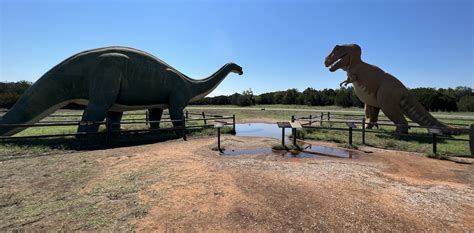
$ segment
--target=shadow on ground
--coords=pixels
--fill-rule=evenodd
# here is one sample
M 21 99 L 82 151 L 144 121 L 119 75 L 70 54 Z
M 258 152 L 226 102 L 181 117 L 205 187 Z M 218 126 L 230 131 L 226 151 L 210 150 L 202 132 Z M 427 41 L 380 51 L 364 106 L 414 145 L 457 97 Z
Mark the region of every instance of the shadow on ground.
M 48 138 L 20 139 L 4 140 L 3 145 L 7 147 L 17 147 L 24 148 L 21 152 L 11 153 L 5 156 L 0 155 L 0 161 L 2 161 L 27 157 L 42 156 L 52 154 L 51 151 L 58 150 L 66 152 L 99 150 L 143 145 L 183 138 L 182 132 L 170 131 L 156 131 L 154 132 L 125 132 L 109 135 L 109 137 L 105 134 L 99 134 L 83 136 L 78 138 L 74 137 Z M 186 133 L 187 136 L 208 136 L 216 134 L 214 129 L 210 128 L 197 128 L 193 129 L 188 129 Z M 223 130 L 222 133 L 230 133 L 231 130 Z M 33 148 L 41 148 L 40 152 L 36 152 Z

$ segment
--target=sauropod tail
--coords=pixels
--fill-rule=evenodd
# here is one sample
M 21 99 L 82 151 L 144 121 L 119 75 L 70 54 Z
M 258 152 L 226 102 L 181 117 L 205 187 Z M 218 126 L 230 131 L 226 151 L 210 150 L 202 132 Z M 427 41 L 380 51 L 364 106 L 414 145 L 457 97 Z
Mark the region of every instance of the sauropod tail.
M 58 109 L 68 104 L 66 96 L 67 88 L 61 87 L 50 76 L 49 78 L 47 74 L 38 80 L 35 84 L 25 91 L 25 92 L 9 111 L 4 116 L 0 118 L 0 136 L 11 136 L 27 128 L 26 127 L 20 126 L 7 126 L 10 124 L 34 124 Z
M 458 129 L 448 126 L 443 123 L 439 121 L 428 112 L 416 99 L 412 94 L 408 92 L 408 93 L 403 96 L 401 102 L 401 106 L 406 116 L 413 121 L 417 123 L 421 126 L 430 127 L 441 128 L 443 134 L 459 134 Z

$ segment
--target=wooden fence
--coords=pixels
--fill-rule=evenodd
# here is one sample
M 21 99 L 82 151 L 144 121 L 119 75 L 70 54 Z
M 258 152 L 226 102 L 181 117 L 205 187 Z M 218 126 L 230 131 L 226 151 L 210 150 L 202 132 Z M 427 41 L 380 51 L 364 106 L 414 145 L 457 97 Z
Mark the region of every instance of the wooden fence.
M 185 111 L 183 114 L 182 119 L 176 120 L 170 120 L 168 114 L 163 114 L 163 119 L 159 121 L 150 121 L 148 111 L 141 113 L 127 113 L 122 116 L 144 116 L 144 118 L 133 119 L 129 120 L 123 120 L 119 123 L 111 122 L 108 117 L 104 121 L 94 122 L 85 122 L 78 120 L 61 120 L 61 118 L 79 118 L 83 115 L 75 114 L 52 114 L 45 119 L 52 118 L 56 120 L 51 120 L 43 121 L 33 124 L 0 124 L 0 127 L 45 127 L 70 126 L 78 126 L 87 124 L 91 125 L 96 124 L 100 126 L 105 126 L 105 131 L 100 132 L 78 133 L 48 134 L 21 136 L 0 136 L 0 141 L 8 141 L 24 139 L 30 139 L 77 136 L 100 135 L 105 135 L 107 142 L 111 135 L 149 132 L 162 131 L 170 131 L 181 132 L 184 139 L 186 139 L 187 130 L 192 129 L 213 127 L 212 123 L 217 122 L 232 127 L 232 132 L 235 132 L 235 115 L 227 116 L 208 114 L 204 112 L 196 113 Z M 113 131 L 114 125 L 132 125 L 143 124 L 148 126 L 153 123 L 174 123 L 176 122 L 181 122 L 180 126 L 154 128 L 136 129 Z M 191 122 L 202 122 L 202 124 L 192 125 L 188 124 Z
M 303 128 L 323 129 L 327 130 L 344 131 L 348 132 L 348 141 L 352 146 L 353 140 L 353 132 L 361 132 L 361 144 L 368 144 L 366 140 L 366 134 L 371 133 L 384 134 L 396 137 L 426 138 L 431 139 L 432 145 L 432 151 L 435 155 L 437 152 L 437 143 L 440 139 L 450 141 L 462 141 L 468 143 L 470 147 L 471 156 L 474 156 L 474 119 L 461 119 L 466 122 L 466 124 L 452 123 L 446 124 L 454 127 L 459 130 L 460 135 L 469 135 L 469 139 L 455 138 L 441 133 L 441 128 L 433 127 L 427 127 L 421 126 L 409 120 L 409 128 L 421 128 L 425 129 L 430 133 L 422 134 L 407 134 L 386 132 L 378 129 L 367 129 L 364 115 L 352 114 L 344 114 L 327 112 L 322 112 L 319 114 L 299 117 L 295 116 L 292 116 L 291 121 L 293 122 L 297 120 L 300 121 Z M 398 126 L 387 119 L 382 117 L 377 124 L 379 126 L 388 126 L 394 127 Z M 450 118 L 442 118 L 445 119 L 452 119 Z

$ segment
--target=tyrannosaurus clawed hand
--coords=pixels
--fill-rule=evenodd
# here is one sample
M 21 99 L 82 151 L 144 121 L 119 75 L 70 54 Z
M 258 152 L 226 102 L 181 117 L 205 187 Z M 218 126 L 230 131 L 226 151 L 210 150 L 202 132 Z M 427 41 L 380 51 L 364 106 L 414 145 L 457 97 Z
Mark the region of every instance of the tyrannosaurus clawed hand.
M 357 80 L 357 76 L 354 74 L 349 74 L 348 72 L 348 76 L 347 79 L 340 83 L 339 86 L 342 87 L 342 85 L 346 86 L 351 83 L 355 82 Z

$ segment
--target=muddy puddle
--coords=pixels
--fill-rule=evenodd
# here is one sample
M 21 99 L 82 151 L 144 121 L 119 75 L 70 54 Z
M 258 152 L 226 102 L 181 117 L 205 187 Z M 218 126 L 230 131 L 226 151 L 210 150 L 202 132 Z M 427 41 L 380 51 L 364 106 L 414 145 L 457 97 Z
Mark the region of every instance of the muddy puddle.
M 355 158 L 355 153 L 351 151 L 348 151 L 340 149 L 321 146 L 311 145 L 304 145 L 303 150 L 301 151 L 295 151 L 277 150 L 273 150 L 270 148 L 261 148 L 247 149 L 227 150 L 223 151 L 222 156 L 235 156 L 258 155 L 266 155 L 283 157 L 294 158 L 320 158 L 327 157 L 346 158 L 350 159 Z
M 267 155 L 284 157 L 295 158 L 319 158 L 328 157 L 347 158 L 351 159 L 356 157 L 355 152 L 347 150 L 329 147 L 306 144 L 300 145 L 301 151 L 291 151 L 281 150 L 277 151 L 270 148 L 239 149 L 237 150 L 227 150 L 220 154 L 224 156 L 234 156 L 257 155 Z M 236 124 L 236 136 L 272 137 L 271 138 L 281 139 L 282 130 L 275 124 L 263 123 L 248 123 L 244 124 Z M 285 129 L 285 141 L 289 142 L 289 135 L 291 135 L 291 129 Z

